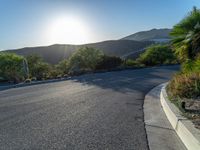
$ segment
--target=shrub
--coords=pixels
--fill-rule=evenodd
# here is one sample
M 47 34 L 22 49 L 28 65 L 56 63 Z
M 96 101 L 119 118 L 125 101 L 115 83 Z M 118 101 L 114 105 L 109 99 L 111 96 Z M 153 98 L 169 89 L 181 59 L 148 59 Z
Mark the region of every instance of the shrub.
M 200 59 L 196 59 L 198 60 L 188 60 L 182 64 L 182 69 L 181 67 L 182 72 L 186 73 L 195 72 L 200 72 Z
M 30 55 L 26 57 L 28 64 L 29 70 L 31 77 L 35 77 L 40 80 L 43 79 L 44 79 L 48 78 L 50 70 L 51 69 L 49 64 L 43 61 L 42 57 L 39 56 L 35 54 L 31 54 L 33 55 Z
M 127 67 L 144 67 L 144 64 L 142 64 L 139 62 L 135 60 L 129 59 L 124 61 L 124 66 Z
M 63 75 L 67 74 L 69 71 L 69 61 L 66 59 L 65 59 L 61 61 L 55 66 L 57 71 L 58 72 Z
M 168 92 L 170 96 L 178 98 L 198 98 L 200 95 L 200 72 L 192 72 L 190 73 L 180 73 L 175 75 L 169 83 L 167 87 Z
M 24 77 L 23 62 L 24 57 L 11 53 L 0 52 L 0 77 L 5 79 L 6 80 L 17 82 L 18 82 L 22 81 Z
M 48 74 L 47 74 L 46 78 L 48 79 L 52 79 L 57 78 L 58 75 L 62 76 L 63 75 L 62 71 L 58 69 L 54 66 L 49 66 Z
M 43 62 L 38 62 L 35 66 L 33 72 L 34 70 L 33 76 L 37 78 L 39 80 L 43 79 L 43 80 L 47 78 L 49 74 L 49 68 L 50 70 L 49 65 L 50 64 Z
M 177 24 L 173 27 L 171 34 L 172 38 L 172 45 L 174 50 L 179 58 L 182 62 L 186 61 L 188 59 L 195 59 L 195 57 L 199 54 L 200 54 L 200 14 L 200 10 L 195 7 L 194 7 L 192 11 L 188 13 L 188 15 L 184 18 Z
M 137 60 L 139 62 L 146 65 L 147 66 L 159 65 L 166 64 L 172 64 L 177 63 L 177 60 L 171 48 L 169 47 L 171 46 L 165 45 L 153 45 L 149 47 L 148 47 L 145 52 L 141 54 Z
M 87 47 L 83 47 L 76 51 L 69 59 L 69 71 L 72 75 L 73 73 L 77 74 L 89 71 L 94 71 L 98 63 L 102 60 L 103 54 L 101 51 L 96 49 Z
M 121 58 L 113 56 L 109 56 L 103 55 L 102 59 L 100 59 L 102 60 L 98 62 L 96 66 L 96 70 L 106 70 L 113 69 L 121 65 L 122 63 L 122 62 Z
M 170 82 L 167 87 L 168 92 L 172 97 L 187 98 L 193 98 L 195 99 L 200 97 L 200 58 L 199 60 L 200 52 L 200 23 L 199 25 L 200 19 L 200 10 L 198 10 L 195 6 L 193 10 L 182 20 L 176 25 L 174 26 L 172 31 L 171 34 L 173 37 L 172 44 L 173 48 L 180 60 L 181 60 L 182 64 L 181 72 L 175 75 Z

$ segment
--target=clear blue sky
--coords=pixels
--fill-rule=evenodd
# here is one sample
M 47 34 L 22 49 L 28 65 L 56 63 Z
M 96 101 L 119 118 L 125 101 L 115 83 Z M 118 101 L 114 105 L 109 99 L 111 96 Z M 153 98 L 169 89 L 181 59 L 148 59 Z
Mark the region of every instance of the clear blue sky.
M 87 39 L 87 42 L 94 42 L 112 39 L 118 39 L 133 33 L 144 30 L 148 30 L 154 28 L 172 28 L 172 26 L 178 22 L 191 10 L 194 5 L 200 8 L 200 0 L 0 0 L 0 50 L 18 48 L 29 46 L 34 46 L 54 44 L 54 41 L 48 39 L 49 33 L 49 26 L 52 26 L 54 20 L 55 20 L 61 16 L 70 16 L 76 18 L 79 22 L 84 23 L 84 29 L 87 28 L 87 34 L 90 34 L 90 38 Z M 52 32 L 58 40 L 59 34 L 55 34 L 56 31 Z M 66 39 L 69 39 L 69 35 L 66 35 Z M 77 35 L 80 29 L 77 29 Z M 59 43 L 59 39 L 57 42 L 54 38 L 56 43 Z M 65 41 L 66 44 L 71 42 Z M 53 27 L 61 27 L 56 25 Z

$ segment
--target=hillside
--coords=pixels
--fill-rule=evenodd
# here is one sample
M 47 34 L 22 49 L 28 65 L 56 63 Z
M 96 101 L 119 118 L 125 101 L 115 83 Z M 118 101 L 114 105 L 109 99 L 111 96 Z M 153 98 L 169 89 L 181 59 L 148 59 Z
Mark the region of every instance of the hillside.
M 171 29 L 151 29 L 153 30 L 138 32 L 136 33 L 123 38 L 121 39 L 123 40 L 127 40 L 142 41 L 147 41 L 162 42 L 166 42 L 170 40 L 170 38 L 169 34 L 171 31 Z
M 106 54 L 112 56 L 116 56 L 120 57 L 132 52 L 137 51 L 144 48 L 149 45 L 153 43 L 152 42 L 146 41 L 138 42 L 140 41 L 122 40 L 113 40 L 111 41 L 107 41 L 95 43 L 88 44 L 82 45 L 65 45 L 57 44 L 49 46 L 37 47 L 31 47 L 19 49 L 11 50 L 9 50 L 9 52 L 13 52 L 20 55 L 26 56 L 32 54 L 37 54 L 43 57 L 44 60 L 52 64 L 55 64 L 62 60 L 66 58 L 69 58 L 70 55 L 79 48 L 84 46 L 93 47 L 103 51 Z
M 10 50 L 9 51 L 9 52 L 13 52 L 20 55 L 26 56 L 32 54 L 37 54 L 43 57 L 44 60 L 52 64 L 55 64 L 62 60 L 70 57 L 73 52 L 80 48 L 85 46 L 92 47 L 96 48 L 103 51 L 106 55 L 122 57 L 123 58 L 136 58 L 139 54 L 143 52 L 145 47 L 155 42 L 166 42 L 170 40 L 170 38 L 169 34 L 171 30 L 172 29 L 151 29 L 153 30 L 145 31 L 141 31 L 123 38 L 120 40 L 113 40 L 87 44 L 81 45 L 58 44 L 57 44 L 49 46 L 37 47 L 29 47 L 20 49 Z

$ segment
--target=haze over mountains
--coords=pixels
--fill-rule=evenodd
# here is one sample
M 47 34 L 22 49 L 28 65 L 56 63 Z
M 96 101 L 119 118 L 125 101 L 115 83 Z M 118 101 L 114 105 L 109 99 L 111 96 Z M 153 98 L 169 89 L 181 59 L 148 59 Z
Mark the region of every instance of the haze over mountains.
M 79 45 L 69 45 L 57 44 L 49 46 L 39 47 L 33 47 L 25 48 L 14 50 L 9 50 L 9 52 L 13 52 L 19 55 L 28 56 L 26 55 L 35 54 L 42 56 L 44 60 L 48 62 L 48 63 L 55 64 L 64 59 L 69 58 L 69 56 L 78 49 L 85 46 L 96 48 L 103 51 L 106 55 L 113 56 L 118 56 L 118 57 L 122 56 L 127 53 L 129 53 L 133 51 L 137 51 L 138 49 L 142 49 L 147 46 L 151 44 L 152 44 L 152 42 L 146 41 L 142 42 L 127 40 L 115 40 L 111 41 L 107 41 L 89 44 Z
M 151 29 L 153 30 L 145 31 L 137 32 L 137 33 L 130 35 L 126 37 L 122 38 L 122 40 L 127 40 L 142 41 L 147 41 L 162 42 L 166 42 L 170 40 L 170 38 L 169 34 L 171 31 L 171 29 Z
M 43 57 L 43 59 L 49 63 L 54 64 L 55 64 L 62 60 L 70 57 L 72 53 L 76 51 L 78 49 L 85 46 L 92 47 L 96 48 L 103 51 L 106 55 L 122 57 L 127 56 L 128 56 L 130 53 L 132 57 L 137 57 L 141 52 L 141 50 L 155 42 L 164 42 L 169 41 L 170 37 L 169 36 L 170 29 L 153 29 L 149 31 L 144 31 L 133 34 L 123 38 L 119 40 L 114 40 L 106 41 L 95 43 L 79 45 L 60 44 L 50 45 L 52 46 L 34 47 L 30 47 L 12 50 L 9 50 L 9 52 L 13 52 L 20 55 L 26 56 L 32 54 L 37 54 Z

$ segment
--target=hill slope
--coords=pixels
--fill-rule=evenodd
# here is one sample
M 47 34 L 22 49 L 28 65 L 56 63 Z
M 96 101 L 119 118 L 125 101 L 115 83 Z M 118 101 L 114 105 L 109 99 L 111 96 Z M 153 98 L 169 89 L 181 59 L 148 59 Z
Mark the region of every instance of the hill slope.
M 96 48 L 103 51 L 106 54 L 112 56 L 116 56 L 120 57 L 123 56 L 128 53 L 142 49 L 151 44 L 152 44 L 152 42 L 146 41 L 138 42 L 140 41 L 124 40 L 113 40 L 111 41 L 107 41 L 89 44 L 81 45 L 65 45 L 57 44 L 49 46 L 39 47 L 32 47 L 19 49 L 13 50 L 9 50 L 9 52 L 13 52 L 20 55 L 26 56 L 32 54 L 37 54 L 43 57 L 44 60 L 48 62 L 48 63 L 55 64 L 64 59 L 69 57 L 72 53 L 81 47 L 85 46 L 92 47 Z
M 138 32 L 136 33 L 123 38 L 121 39 L 123 40 L 127 40 L 142 41 L 147 41 L 162 42 L 169 41 L 170 39 L 169 33 L 171 32 L 171 29 L 151 29 L 153 30 Z

